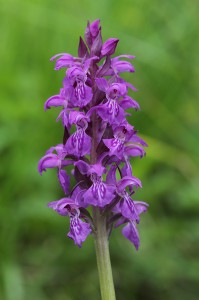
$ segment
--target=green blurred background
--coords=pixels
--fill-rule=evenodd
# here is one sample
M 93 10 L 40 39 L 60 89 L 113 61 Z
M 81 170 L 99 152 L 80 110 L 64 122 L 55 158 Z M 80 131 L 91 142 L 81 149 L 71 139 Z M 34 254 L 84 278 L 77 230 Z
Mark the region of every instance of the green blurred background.
M 140 91 L 133 96 L 140 103 L 142 110 L 138 112 L 133 112 L 132 122 L 149 144 L 146 158 L 132 160 L 134 174 L 143 181 L 143 189 L 137 193 L 137 198 L 149 202 L 150 206 L 149 212 L 143 215 L 139 226 L 141 245 L 139 252 L 122 236 L 119 229 L 112 233 L 110 248 L 117 295 L 117 300 L 160 300 L 169 299 L 194 300 L 199 299 L 199 225 L 198 221 L 199 205 L 199 150 L 198 94 L 199 72 L 199 31 L 198 20 L 199 2 L 192 0 L 152 1 L 142 0 L 102 0 L 98 2 L 91 0 L 58 1 L 54 0 L 7 0 L 0 3 L 0 55 L 1 59 L 0 92 L 1 105 L 0 114 L 0 151 L 1 155 L 0 174 L 1 197 L 0 204 L 0 300 L 65 300 L 100 299 L 93 240 L 90 236 L 81 250 L 74 246 L 72 240 L 65 238 L 68 228 L 68 221 L 46 208 L 47 202 L 64 197 L 57 182 L 55 170 L 50 170 L 41 177 L 37 171 L 37 162 L 49 147 L 62 141 L 62 125 L 54 122 L 59 110 L 53 109 L 44 114 L 43 105 L 45 100 L 59 91 L 64 72 L 53 71 L 54 64 L 49 62 L 50 57 L 56 53 L 67 52 L 76 55 L 79 35 L 83 34 L 87 20 L 101 19 L 104 40 L 110 37 L 118 37 L 120 41 L 117 52 L 136 55 L 134 62 L 136 73 L 127 77 Z

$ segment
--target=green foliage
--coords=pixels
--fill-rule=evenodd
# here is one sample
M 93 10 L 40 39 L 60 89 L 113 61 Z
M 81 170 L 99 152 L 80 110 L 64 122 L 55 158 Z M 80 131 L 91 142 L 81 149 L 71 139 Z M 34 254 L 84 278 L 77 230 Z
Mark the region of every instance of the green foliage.
M 90 0 L 57 1 L 35 0 L 2 1 L 0 8 L 1 32 L 0 54 L 1 58 L 0 95 L 1 102 L 0 119 L 0 152 L 1 156 L 0 175 L 1 194 L 0 207 L 0 253 L 1 257 L 0 276 L 0 300 L 65 300 L 100 299 L 93 241 L 91 236 L 81 250 L 75 247 L 72 241 L 65 238 L 68 228 L 68 222 L 46 208 L 47 203 L 63 196 L 56 179 L 56 173 L 50 170 L 41 178 L 37 171 L 37 163 L 39 159 L 50 146 L 59 143 L 62 138 L 62 126 L 54 121 L 58 111 L 54 110 L 44 113 L 43 106 L 45 100 L 58 92 L 64 72 L 53 72 L 53 64 L 48 61 L 51 56 L 60 52 L 67 52 L 75 54 L 79 35 L 82 34 L 87 20 L 101 19 L 104 38 L 119 37 L 118 54 L 124 53 L 136 55 L 135 65 L 137 73 L 128 78 L 140 91 L 133 96 L 141 104 L 142 112 L 134 112 L 131 121 L 149 143 L 146 157 L 141 160 L 137 159 L 132 160 L 134 175 L 140 177 L 143 183 L 143 190 L 138 191 L 136 200 L 141 199 L 150 203 L 150 212 L 143 216 L 139 227 L 141 238 L 141 251 L 136 252 L 130 243 L 116 230 L 113 234 L 110 243 L 114 275 L 118 300 L 160 300 L 169 299 L 194 300 L 198 299 L 199 261 L 199 224 L 197 220 L 199 209 L 198 197 L 199 193 L 198 122 L 198 67 L 199 63 L 198 8 L 197 1 L 176 0 L 170 1 L 126 0 L 122 1 L 104 0 L 98 2 Z

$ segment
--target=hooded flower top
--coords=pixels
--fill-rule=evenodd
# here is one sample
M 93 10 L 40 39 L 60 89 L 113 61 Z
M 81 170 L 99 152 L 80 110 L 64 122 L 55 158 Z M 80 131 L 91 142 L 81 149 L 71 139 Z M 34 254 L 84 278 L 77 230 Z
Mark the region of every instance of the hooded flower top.
M 62 199 L 49 203 L 48 206 L 62 216 L 70 218 L 70 230 L 67 236 L 72 239 L 80 247 L 90 233 L 96 233 L 93 219 L 88 209 L 90 207 L 98 207 L 101 214 L 107 215 L 107 228 L 110 233 L 112 228 L 125 224 L 121 233 L 139 249 L 139 235 L 136 227 L 140 220 L 140 214 L 147 210 L 148 205 L 144 202 L 132 199 L 137 189 L 142 187 L 140 180 L 133 176 L 130 162 L 130 158 L 136 156 L 144 157 L 145 153 L 144 148 L 148 145 L 140 137 L 132 125 L 128 123 L 127 118 L 130 114 L 126 110 L 130 108 L 138 111 L 139 105 L 133 98 L 128 95 L 129 90 L 136 91 L 135 87 L 120 76 L 124 72 L 134 73 L 135 69 L 129 60 L 135 59 L 132 55 L 122 55 L 113 57 L 119 41 L 117 38 L 110 38 L 103 43 L 101 33 L 100 21 L 96 19 L 93 23 L 88 22 L 85 32 L 85 41 L 80 37 L 77 57 L 67 53 L 61 53 L 52 57 L 50 61 L 55 61 L 55 70 L 65 69 L 65 74 L 60 92 L 46 101 L 44 106 L 45 110 L 55 107 L 61 107 L 57 120 L 61 119 L 64 130 L 63 143 L 49 149 L 39 162 L 38 169 L 41 174 L 49 168 L 53 168 L 57 170 L 58 179 L 65 195 Z M 75 187 L 71 186 L 71 177 L 70 172 L 66 170 L 69 165 L 73 167 L 71 173 L 75 181 Z

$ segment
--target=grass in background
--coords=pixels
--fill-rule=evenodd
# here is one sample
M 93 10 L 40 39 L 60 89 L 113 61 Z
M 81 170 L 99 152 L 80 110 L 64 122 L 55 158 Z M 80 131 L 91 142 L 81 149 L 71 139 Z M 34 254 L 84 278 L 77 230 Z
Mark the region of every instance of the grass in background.
M 177 0 L 160 2 L 156 0 L 150 1 L 102 1 L 98 4 L 93 1 L 72 1 L 6 0 L 0 6 L 1 32 L 0 52 L 1 56 L 0 93 L 1 104 L 0 117 L 0 152 L 1 156 L 0 177 L 1 192 L 0 209 L 0 252 L 1 256 L 0 277 L 0 300 L 66 300 L 99 299 L 98 277 L 92 238 L 88 239 L 81 250 L 77 249 L 70 240 L 65 238 L 69 223 L 46 208 L 47 203 L 63 196 L 58 184 L 55 172 L 49 171 L 40 178 L 37 169 L 37 163 L 39 159 L 50 146 L 59 143 L 62 136 L 62 125 L 54 122 L 57 114 L 57 109 L 44 113 L 43 108 L 44 101 L 50 96 L 57 93 L 60 87 L 64 71 L 55 72 L 49 58 L 58 52 L 68 52 L 75 55 L 79 35 L 83 33 L 87 20 L 101 19 L 104 39 L 111 36 L 120 38 L 117 54 L 124 53 L 136 55 L 135 66 L 137 72 L 128 78 L 140 91 L 132 96 L 140 103 L 142 111 L 133 113 L 131 121 L 149 143 L 146 157 L 142 160 L 136 159 L 132 160 L 134 174 L 143 180 L 143 189 L 137 193 L 137 200 L 142 199 L 150 204 L 150 212 L 143 216 L 140 225 L 141 247 L 139 252 L 135 252 L 131 244 L 123 238 L 118 229 L 114 233 L 110 243 L 114 275 L 118 300 L 160 300 L 169 299 L 194 300 L 198 299 L 199 261 L 199 227 L 197 216 L 199 209 L 198 194 L 199 161 L 198 154 L 199 143 L 198 134 L 198 82 L 199 48 L 197 3 L 193 1 Z

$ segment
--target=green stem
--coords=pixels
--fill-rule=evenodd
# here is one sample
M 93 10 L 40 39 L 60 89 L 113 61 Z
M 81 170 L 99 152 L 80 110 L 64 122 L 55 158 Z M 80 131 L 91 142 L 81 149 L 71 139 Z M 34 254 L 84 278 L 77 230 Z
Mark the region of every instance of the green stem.
M 96 254 L 98 270 L 100 283 L 100 287 L 102 300 L 116 300 L 114 287 L 113 280 L 111 265 L 109 250 L 108 235 L 106 225 L 106 216 L 101 214 L 99 207 L 93 207 L 93 220 L 95 229 L 94 233 L 95 243 Z M 97 161 L 97 153 L 96 151 L 98 143 L 98 119 L 95 111 L 91 117 L 92 123 L 92 143 L 90 161 L 91 164 L 95 164 Z
M 113 279 L 111 265 L 109 250 L 109 246 L 107 230 L 106 225 L 106 217 L 101 215 L 100 212 L 99 208 L 94 208 L 95 222 L 96 231 L 95 238 L 95 245 L 97 261 L 98 270 L 99 274 L 100 286 L 102 300 L 116 300 Z

